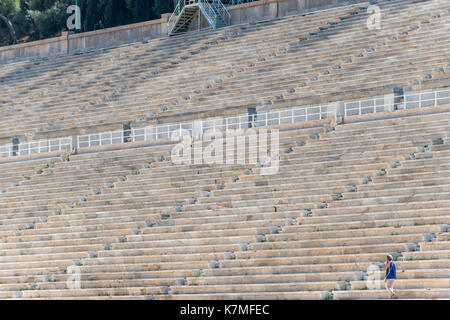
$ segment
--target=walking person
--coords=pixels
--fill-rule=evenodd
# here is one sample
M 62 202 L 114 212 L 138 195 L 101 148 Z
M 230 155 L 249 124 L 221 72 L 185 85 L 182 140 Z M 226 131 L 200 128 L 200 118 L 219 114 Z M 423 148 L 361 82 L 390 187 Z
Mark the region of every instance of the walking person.
M 393 263 L 393 259 L 392 255 L 387 255 L 387 258 L 385 266 L 386 277 L 385 278 L 386 288 L 389 293 L 389 299 L 394 298 L 392 297 L 397 297 L 394 292 L 393 286 L 396 278 L 396 266 L 394 262 Z

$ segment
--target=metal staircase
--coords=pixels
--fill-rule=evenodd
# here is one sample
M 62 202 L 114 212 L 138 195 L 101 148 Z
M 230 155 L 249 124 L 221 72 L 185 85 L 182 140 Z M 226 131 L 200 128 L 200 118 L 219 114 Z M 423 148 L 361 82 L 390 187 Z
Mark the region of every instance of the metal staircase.
M 213 29 L 225 26 L 230 24 L 231 17 L 221 0 L 179 0 L 174 12 L 168 22 L 168 31 L 169 35 L 172 35 L 187 31 L 189 26 L 195 17 L 201 14 L 205 17 L 208 22 Z

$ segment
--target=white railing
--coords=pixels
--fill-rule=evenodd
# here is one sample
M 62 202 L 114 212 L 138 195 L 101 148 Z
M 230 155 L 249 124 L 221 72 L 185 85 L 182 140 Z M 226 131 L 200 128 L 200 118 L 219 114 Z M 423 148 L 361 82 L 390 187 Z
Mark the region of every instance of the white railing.
M 230 25 L 231 21 L 231 15 L 223 4 L 221 0 L 213 0 L 213 5 L 219 14 L 221 18 L 226 25 Z
M 418 92 L 409 92 L 405 94 L 403 103 L 396 106 L 398 110 L 404 109 L 419 108 L 432 106 L 436 106 L 446 104 L 450 104 L 450 88 L 445 88 L 447 89 L 435 90 L 424 91 Z
M 57 151 L 68 151 L 72 150 L 72 137 L 64 137 L 62 138 L 58 138 L 46 140 L 42 140 L 26 142 L 21 143 L 17 144 L 9 144 L 0 146 L 0 157 L 22 156 L 27 155 L 31 155 L 35 154 L 52 152 Z
M 80 148 L 84 147 L 101 146 L 107 145 L 125 143 L 124 135 L 122 130 L 118 130 L 116 131 L 104 132 L 77 136 L 77 147 Z
M 334 119 L 338 117 L 340 101 L 324 105 L 302 106 L 268 111 L 256 114 L 245 114 L 224 118 L 211 118 L 180 123 L 155 125 L 141 128 L 132 128 L 128 130 L 120 130 L 82 135 L 76 137 L 76 148 L 82 148 L 120 144 L 128 142 L 140 142 L 171 138 L 174 132 L 188 131 L 191 135 L 202 133 L 219 131 L 223 132 L 235 130 L 305 122 L 326 119 Z M 443 89 L 422 91 L 418 92 L 409 92 L 401 96 L 388 95 L 374 98 L 343 102 L 343 116 L 351 116 L 382 112 L 434 106 L 450 104 L 450 88 Z M 72 137 L 64 137 L 55 139 L 26 142 L 15 145 L 9 144 L 0 146 L 0 157 L 8 157 L 58 151 L 73 150 Z
M 419 91 L 421 92 L 408 92 L 403 95 L 389 95 L 367 99 L 344 102 L 344 116 L 348 116 L 361 115 L 381 112 L 390 111 L 436 106 L 446 104 L 450 104 L 450 88 L 444 88 L 446 89 Z
M 246 129 L 254 127 L 259 127 L 297 123 L 323 119 L 336 118 L 337 104 L 297 107 L 270 111 L 253 115 L 245 114 L 232 117 L 222 118 L 213 118 L 173 124 L 165 124 L 131 129 L 127 136 L 129 142 L 136 142 L 151 141 L 171 138 L 173 133 L 185 131 L 192 135 L 199 133 L 203 134 L 207 132 L 215 132 L 219 131 L 224 132 L 232 130 Z M 109 145 L 124 143 L 124 138 L 123 131 L 113 131 L 84 135 L 77 138 L 78 144 L 78 148 L 87 147 Z
M 344 102 L 344 116 L 350 116 L 381 112 L 385 111 L 385 108 L 390 105 L 389 101 L 386 102 L 390 96 L 384 97 L 378 97 L 367 99 L 359 100 Z

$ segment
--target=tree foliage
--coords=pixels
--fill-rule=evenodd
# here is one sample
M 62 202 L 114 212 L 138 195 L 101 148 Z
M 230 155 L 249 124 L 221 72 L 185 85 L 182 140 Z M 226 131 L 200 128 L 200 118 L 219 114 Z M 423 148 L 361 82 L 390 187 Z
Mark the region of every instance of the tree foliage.
M 0 15 L 2 15 L 8 18 L 11 14 L 15 13 L 18 9 L 17 2 L 16 0 L 0 0 Z
M 62 31 L 66 30 L 66 22 L 69 15 L 66 11 L 69 6 L 75 4 L 76 0 L 0 0 L 0 15 L 4 16 L 11 21 L 17 36 L 19 42 L 23 42 L 48 38 L 58 36 Z M 159 18 L 161 14 L 173 11 L 175 0 L 78 0 L 78 4 L 81 10 L 81 27 L 83 32 L 150 20 Z M 0 46 L 8 43 L 2 43 L 0 38 Z
M 158 17 L 162 14 L 166 13 L 173 12 L 175 4 L 175 1 L 167 0 L 155 0 L 153 1 L 154 3 L 152 9 L 152 10 Z

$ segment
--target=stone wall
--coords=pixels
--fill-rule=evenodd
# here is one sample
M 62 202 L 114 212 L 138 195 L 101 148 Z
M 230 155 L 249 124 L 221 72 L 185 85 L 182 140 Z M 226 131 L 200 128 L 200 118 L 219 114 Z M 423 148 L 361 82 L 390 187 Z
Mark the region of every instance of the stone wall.
M 112 28 L 77 34 L 70 34 L 65 32 L 59 37 L 38 41 L 3 47 L 0 47 L 0 63 L 5 63 L 12 62 L 23 59 L 54 56 L 88 51 L 117 46 L 130 43 L 159 38 L 167 36 L 167 23 L 171 14 L 164 14 L 160 19 L 134 24 Z M 260 20 L 275 18 L 305 12 L 313 11 L 318 9 L 359 2 L 361 0 L 262 0 L 227 8 L 232 16 L 231 23 L 234 25 L 254 22 Z M 207 23 L 204 20 L 200 26 L 207 27 Z M 193 24 L 193 30 L 198 26 L 198 21 Z

